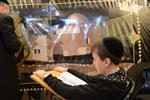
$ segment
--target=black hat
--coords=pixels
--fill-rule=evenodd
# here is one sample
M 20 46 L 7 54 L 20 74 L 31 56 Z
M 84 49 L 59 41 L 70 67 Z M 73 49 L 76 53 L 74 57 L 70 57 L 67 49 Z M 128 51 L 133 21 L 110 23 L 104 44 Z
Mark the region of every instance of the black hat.
M 9 5 L 9 2 L 6 0 L 0 0 L 0 2 L 2 2 Z
M 121 58 L 123 55 L 123 46 L 120 40 L 114 37 L 107 37 L 103 39 L 103 43 L 104 45 L 110 53 L 114 56 L 118 58 Z

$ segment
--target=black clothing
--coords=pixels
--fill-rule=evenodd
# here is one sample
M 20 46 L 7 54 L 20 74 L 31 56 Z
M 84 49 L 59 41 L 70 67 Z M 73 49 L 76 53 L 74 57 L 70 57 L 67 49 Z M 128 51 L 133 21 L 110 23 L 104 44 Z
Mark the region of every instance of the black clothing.
M 107 76 L 100 75 L 94 76 L 88 76 L 86 75 L 70 69 L 68 71 L 78 77 L 87 82 L 89 84 L 76 86 L 71 86 L 64 83 L 60 80 L 50 75 L 44 79 L 46 83 L 54 89 L 54 91 L 55 91 L 66 99 L 69 100 L 123 100 L 131 87 L 130 82 L 128 79 L 128 78 L 123 70 L 120 70 L 114 73 Z
M 150 63 L 148 62 L 144 62 L 142 63 L 136 64 L 130 68 L 127 72 L 127 74 L 131 79 L 135 81 L 135 87 L 131 97 L 129 97 L 135 100 L 142 100 L 144 99 L 140 99 L 140 97 L 138 96 L 140 92 L 146 93 L 147 89 L 148 91 L 150 87 L 147 86 L 149 85 L 145 86 L 143 85 L 145 84 L 149 84 L 145 82 L 148 82 L 149 78 L 148 80 L 149 77 L 144 77 L 145 75 L 143 74 L 147 74 L 145 73 L 150 71 Z M 141 98 L 147 98 L 146 95 L 142 95 L 141 94 Z
M 0 75 L 1 79 L 0 86 L 0 99 L 3 100 L 18 100 L 17 96 L 18 96 L 19 91 L 17 69 L 16 63 L 16 59 L 14 55 L 14 53 L 18 51 L 20 49 L 21 45 L 14 31 L 15 31 L 13 19 L 9 16 L 8 15 L 0 14 Z

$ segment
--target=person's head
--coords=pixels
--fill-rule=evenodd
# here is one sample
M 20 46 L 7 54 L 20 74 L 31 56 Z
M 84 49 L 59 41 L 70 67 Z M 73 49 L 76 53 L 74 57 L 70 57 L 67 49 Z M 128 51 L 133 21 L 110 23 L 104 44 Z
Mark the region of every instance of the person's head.
M 9 5 L 9 2 L 6 0 L 0 0 L 0 2 L 2 2 L 8 5 Z
M 5 14 L 9 14 L 10 12 L 9 2 L 6 0 L 0 0 L 0 13 Z
M 92 50 L 92 55 L 94 59 L 93 60 L 93 64 L 97 70 L 99 72 L 97 73 L 103 74 L 107 74 L 107 70 L 111 68 L 109 67 L 116 66 L 121 62 L 121 59 L 123 55 L 123 46 L 121 42 L 121 40 L 120 42 L 117 38 L 113 37 L 105 37 L 107 38 L 102 39 L 104 40 L 98 41 L 92 46 L 91 52 Z

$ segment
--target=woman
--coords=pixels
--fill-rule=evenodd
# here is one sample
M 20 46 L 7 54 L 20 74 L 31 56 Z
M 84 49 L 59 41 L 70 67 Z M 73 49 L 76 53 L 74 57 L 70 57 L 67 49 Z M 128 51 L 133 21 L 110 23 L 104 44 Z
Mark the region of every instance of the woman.
M 16 59 L 14 53 L 18 51 L 21 47 L 21 44 L 18 39 L 16 34 L 15 33 L 14 23 L 13 20 L 8 14 L 10 10 L 8 4 L 7 0 L 0 0 L 0 4 L 1 8 L 3 8 L 6 10 L 1 10 L 0 13 L 0 74 L 1 78 L 0 87 L 0 99 L 3 100 L 19 100 L 19 88 L 18 75 L 17 70 Z

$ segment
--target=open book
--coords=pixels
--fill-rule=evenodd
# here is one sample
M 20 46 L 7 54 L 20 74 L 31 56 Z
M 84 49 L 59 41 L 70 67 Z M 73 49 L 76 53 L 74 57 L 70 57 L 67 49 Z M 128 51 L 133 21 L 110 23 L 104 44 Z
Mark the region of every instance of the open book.
M 48 72 L 54 77 L 56 77 L 61 80 L 63 80 L 61 81 L 69 85 L 74 86 L 79 85 L 83 85 L 87 84 L 87 83 L 74 75 L 68 72 L 61 72 L 63 73 L 56 71 L 53 70 Z M 44 82 L 45 81 L 36 75 L 34 74 L 29 77 L 34 80 L 36 82 L 41 85 L 49 91 L 57 96 L 62 99 L 65 99 L 62 97 L 53 90 L 48 84 Z
M 64 72 L 60 74 L 57 78 L 61 80 L 65 83 L 72 86 L 83 85 L 87 84 L 87 83 L 74 75 L 68 72 Z

